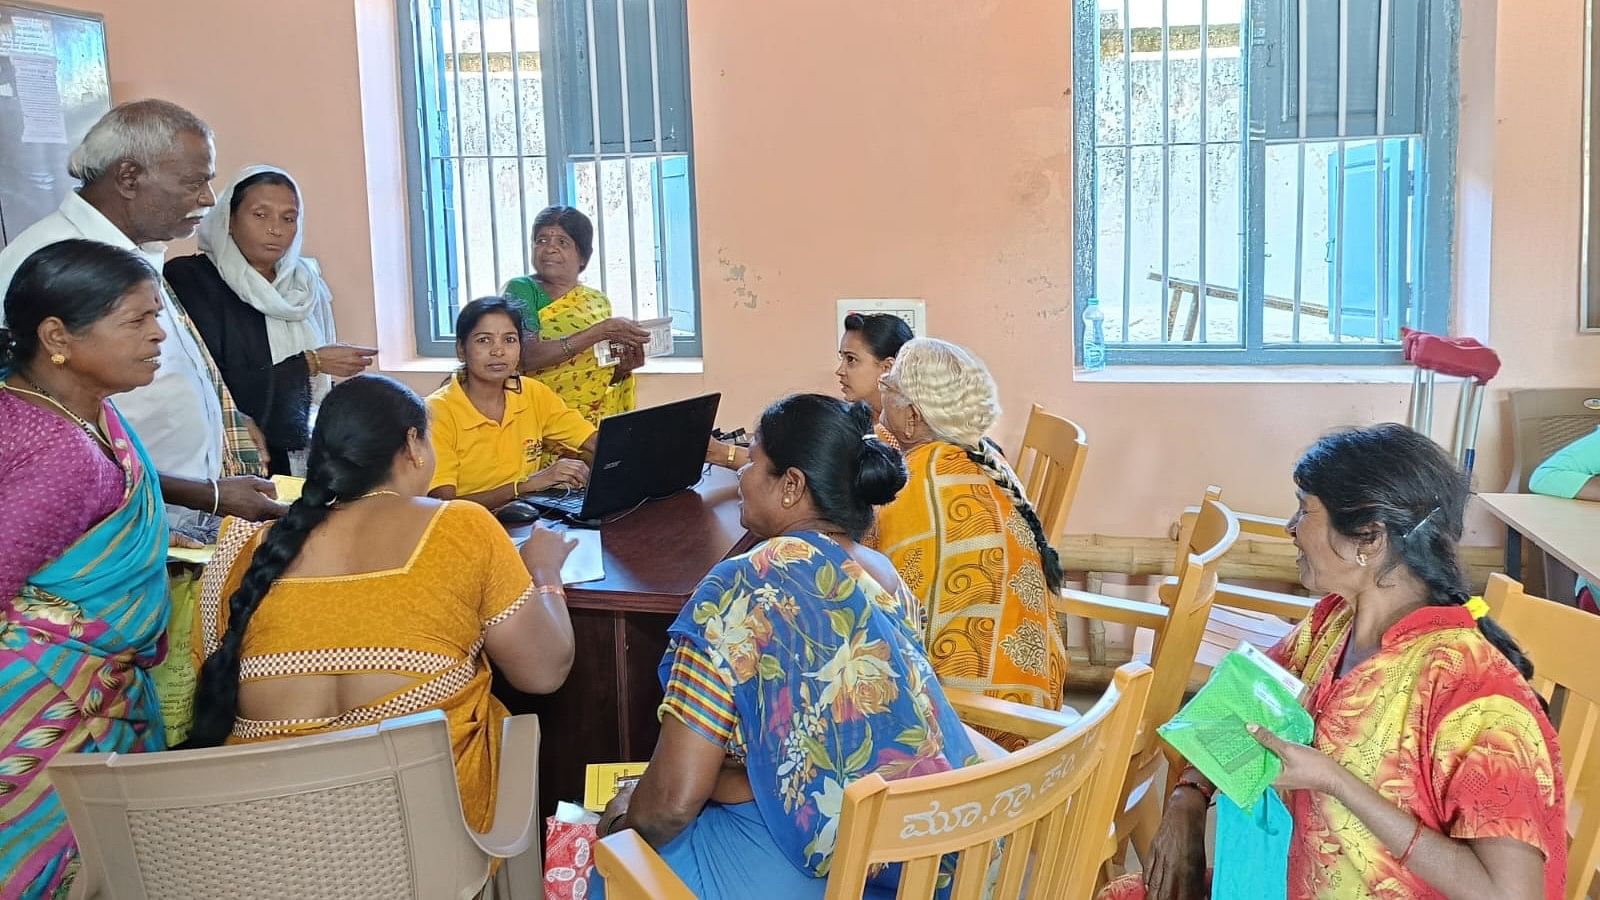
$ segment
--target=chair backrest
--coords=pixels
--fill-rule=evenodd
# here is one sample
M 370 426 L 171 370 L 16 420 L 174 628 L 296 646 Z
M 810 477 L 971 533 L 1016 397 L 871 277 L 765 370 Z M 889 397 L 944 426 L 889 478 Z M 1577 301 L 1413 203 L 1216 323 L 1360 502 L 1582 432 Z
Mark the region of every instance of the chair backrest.
M 1514 451 L 1513 470 L 1516 480 L 1514 491 L 1527 492 L 1529 479 L 1536 468 L 1558 450 L 1600 426 L 1600 387 L 1568 389 L 1531 389 L 1510 391 L 1510 401 L 1514 427 Z
M 1231 509 L 1219 500 L 1220 490 L 1213 486 L 1180 536 L 1180 554 L 1176 568 L 1177 586 L 1170 595 L 1166 625 L 1155 636 L 1150 662 L 1155 674 L 1145 718 L 1147 725 L 1140 737 L 1139 749 L 1154 741 L 1154 727 L 1169 720 L 1180 707 L 1212 610 L 1218 583 L 1218 567 L 1222 558 L 1238 540 L 1240 529 L 1239 521 Z
M 111 900 L 180 900 L 222 897 L 346 898 L 356 896 L 403 898 L 467 898 L 480 892 L 489 873 L 489 857 L 473 843 L 463 819 L 448 728 L 443 712 L 432 711 L 348 731 L 244 746 L 144 754 L 62 754 L 48 768 L 79 845 L 83 865 L 73 895 Z
M 1600 859 L 1600 745 L 1595 736 L 1600 727 L 1600 671 L 1590 655 L 1600 643 L 1600 616 L 1524 593 L 1523 585 L 1497 573 L 1491 576 L 1484 596 L 1493 616 L 1518 642 L 1535 667 L 1534 689 L 1553 707 L 1566 782 L 1569 834 L 1567 897 L 1571 900 L 1587 897 L 1595 882 Z
M 1026 495 L 1033 504 L 1042 522 L 1046 538 L 1053 545 L 1063 536 L 1067 518 L 1081 478 L 1087 451 L 1085 431 L 1072 421 L 1050 413 L 1035 403 L 1031 410 L 1015 468 Z
M 1109 854 L 1111 825 L 1152 678 L 1149 667 L 1134 662 L 1120 668 L 1103 698 L 1079 720 L 1052 736 L 999 759 L 955 771 L 889 782 L 873 774 L 846 787 L 826 899 L 861 898 L 870 867 L 885 863 L 902 862 L 899 900 L 924 900 L 933 896 L 942 854 L 959 854 L 951 900 L 1034 897 L 1091 897 L 1099 867 Z M 992 892 L 985 888 L 991 872 L 998 873 Z

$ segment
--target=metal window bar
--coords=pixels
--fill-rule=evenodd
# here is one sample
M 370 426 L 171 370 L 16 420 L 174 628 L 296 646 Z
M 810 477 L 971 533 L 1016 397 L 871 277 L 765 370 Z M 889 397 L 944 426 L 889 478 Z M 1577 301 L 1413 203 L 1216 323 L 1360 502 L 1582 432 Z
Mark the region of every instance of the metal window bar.
M 622 0 L 615 0 L 622 121 L 624 181 L 624 197 L 629 227 L 629 238 L 626 245 L 630 274 L 630 302 L 637 318 L 642 300 L 639 291 L 636 238 L 633 233 L 635 224 L 633 190 L 633 149 L 631 133 L 632 111 L 629 90 L 626 33 L 626 11 Z
M 651 73 L 654 154 L 652 175 L 654 187 L 652 201 L 654 216 L 656 257 L 655 270 L 658 315 L 672 316 L 672 311 L 666 274 L 668 249 L 666 243 L 663 161 L 662 125 L 660 87 L 660 71 L 658 55 L 658 27 L 656 15 L 656 0 L 647 0 Z
M 1297 16 L 1298 41 L 1296 47 L 1297 71 L 1297 174 L 1295 275 L 1292 302 L 1292 338 L 1295 343 L 1301 342 L 1303 293 L 1304 257 L 1306 161 L 1306 142 L 1308 135 L 1308 101 L 1309 63 L 1307 50 L 1309 41 L 1308 0 L 1299 0 Z
M 1197 339 L 1202 345 L 1208 342 L 1208 318 L 1206 304 L 1208 291 L 1207 276 L 1207 230 L 1209 207 L 1209 153 L 1210 141 L 1208 111 L 1209 93 L 1209 29 L 1208 0 L 1200 0 L 1199 99 L 1199 176 L 1197 182 L 1200 200 L 1198 214 L 1198 265 L 1195 301 L 1198 321 Z
M 517 0 L 508 0 L 508 25 L 511 60 L 512 93 L 515 148 L 515 161 L 518 185 L 519 241 L 522 266 L 519 272 L 528 273 L 532 271 L 531 256 L 531 238 L 527 210 L 526 157 L 524 153 L 524 129 L 521 87 L 522 76 L 520 55 L 517 34 L 520 17 L 517 8 Z
M 495 186 L 496 179 L 495 166 L 494 129 L 491 109 L 485 4 L 487 0 L 477 0 L 478 33 L 482 111 L 484 124 L 485 172 L 490 225 L 490 258 L 493 283 L 491 290 L 497 291 L 504 282 L 501 278 L 498 208 Z
M 460 161 L 465 151 L 462 127 L 462 109 L 460 88 L 461 68 L 457 27 L 459 13 L 456 0 L 449 0 L 449 59 L 455 144 L 453 150 L 442 163 L 446 166 L 453 167 L 463 176 L 465 170 Z M 454 180 L 458 187 L 457 212 L 461 238 L 457 245 L 462 265 L 462 276 L 461 283 L 470 293 L 472 282 L 472 269 L 468 223 L 469 205 L 465 201 L 465 178 L 458 177 Z M 452 297 L 447 300 L 458 308 L 460 304 L 459 298 Z
M 592 129 L 591 136 L 594 173 L 597 243 L 600 265 L 600 291 L 607 294 L 606 236 L 604 200 L 603 159 L 601 132 L 600 100 L 596 51 L 594 0 L 585 0 L 587 52 Z
M 1337 118 L 1337 195 L 1334 231 L 1334 276 L 1329 318 L 1334 343 L 1342 343 L 1343 338 L 1344 248 L 1345 201 L 1347 184 L 1346 157 L 1348 126 L 1349 81 L 1349 0 L 1338 0 L 1339 31 L 1338 38 Z
M 1123 176 L 1123 252 L 1122 317 L 1121 321 L 1122 343 L 1130 340 L 1129 325 L 1131 316 L 1132 250 L 1132 177 L 1133 173 L 1132 134 L 1132 83 L 1133 73 L 1131 49 L 1132 45 L 1131 0 L 1123 0 L 1122 14 L 1123 34 L 1122 48 L 1123 54 L 1124 103 L 1123 107 L 1124 131 Z
M 1389 65 L 1388 61 L 1391 0 L 1379 0 L 1377 61 L 1375 85 L 1375 132 L 1377 136 L 1375 144 L 1375 271 L 1376 287 L 1374 307 L 1374 343 L 1384 343 L 1387 336 L 1388 270 L 1386 186 L 1388 162 L 1388 143 L 1386 139 Z
M 1162 141 L 1162 190 L 1161 194 L 1162 228 L 1161 297 L 1164 303 L 1170 294 L 1170 271 L 1172 224 L 1170 195 L 1172 154 L 1171 79 L 1169 32 L 1169 11 L 1167 2 L 1161 2 Z M 1170 339 L 1169 328 L 1159 327 L 1160 341 L 1166 344 Z

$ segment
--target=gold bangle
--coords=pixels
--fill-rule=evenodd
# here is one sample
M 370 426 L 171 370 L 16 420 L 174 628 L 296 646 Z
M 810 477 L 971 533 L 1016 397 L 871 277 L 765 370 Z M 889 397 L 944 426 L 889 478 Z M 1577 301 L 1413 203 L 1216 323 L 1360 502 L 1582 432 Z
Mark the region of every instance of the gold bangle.
M 542 596 L 558 596 L 565 600 L 565 593 L 563 585 L 536 585 L 535 588 L 536 593 Z

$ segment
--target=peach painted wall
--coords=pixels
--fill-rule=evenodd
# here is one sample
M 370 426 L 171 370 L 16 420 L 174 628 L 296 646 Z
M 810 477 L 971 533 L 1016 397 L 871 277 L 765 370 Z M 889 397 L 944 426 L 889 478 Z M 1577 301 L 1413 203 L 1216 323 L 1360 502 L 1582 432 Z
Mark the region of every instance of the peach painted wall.
M 1056 0 L 817 0 L 808 4 L 692 0 L 690 32 L 705 359 L 703 374 L 644 375 L 644 402 L 721 389 L 725 423 L 747 422 L 769 399 L 794 388 L 832 390 L 833 301 L 840 297 L 923 297 L 934 333 L 968 344 L 991 362 L 1009 410 L 996 435 L 1012 446 L 1035 399 L 1078 420 L 1090 433 L 1091 455 L 1071 531 L 1162 535 L 1174 512 L 1214 481 L 1240 509 L 1279 513 L 1292 504 L 1286 471 L 1302 448 L 1330 426 L 1403 418 L 1407 388 L 1401 384 L 1139 384 L 1074 382 L 1071 369 L 1070 6 Z M 384 365 L 422 388 L 438 382 L 404 353 L 410 331 L 391 0 L 74 0 L 108 15 L 115 97 L 165 96 L 203 114 L 218 131 L 219 172 L 262 159 L 293 170 L 308 195 L 308 240 L 332 281 L 342 335 L 362 342 L 384 337 Z M 1576 334 L 1582 3 L 1577 0 L 1472 1 L 1465 25 L 1461 215 L 1457 251 L 1459 320 L 1500 348 L 1507 365 L 1495 388 L 1600 384 L 1600 339 Z M 1478 484 L 1490 490 L 1503 485 L 1510 460 L 1497 389 L 1483 421 Z

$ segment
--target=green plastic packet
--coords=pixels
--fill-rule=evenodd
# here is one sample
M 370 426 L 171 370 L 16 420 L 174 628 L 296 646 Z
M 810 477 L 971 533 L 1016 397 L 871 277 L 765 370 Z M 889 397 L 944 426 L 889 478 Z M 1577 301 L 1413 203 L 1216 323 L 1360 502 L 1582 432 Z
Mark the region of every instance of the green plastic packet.
M 1256 723 L 1286 741 L 1302 744 L 1310 742 L 1315 724 L 1299 701 L 1304 686 L 1293 676 L 1254 647 L 1244 644 L 1224 657 L 1207 682 L 1170 722 L 1158 728 L 1158 734 L 1241 809 L 1250 809 L 1281 772 L 1281 761 L 1251 736 L 1245 726 Z

